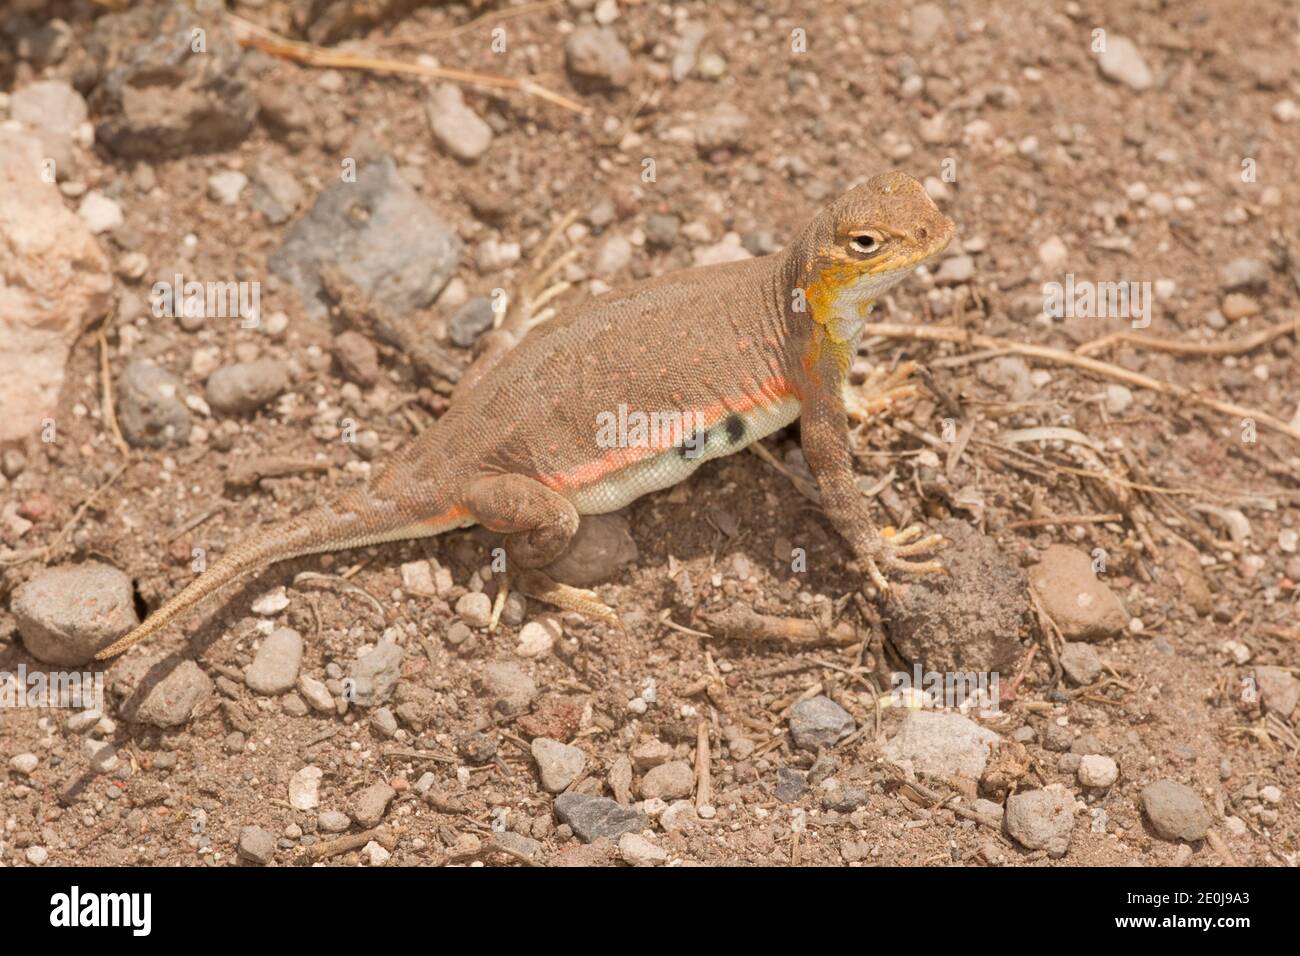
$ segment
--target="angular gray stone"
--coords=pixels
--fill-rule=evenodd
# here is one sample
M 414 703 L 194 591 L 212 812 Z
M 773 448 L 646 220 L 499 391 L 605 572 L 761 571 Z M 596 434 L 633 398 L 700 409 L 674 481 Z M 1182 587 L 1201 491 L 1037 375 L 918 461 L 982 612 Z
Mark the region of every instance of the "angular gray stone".
M 801 799 L 807 791 L 807 783 L 803 774 L 792 768 L 783 767 L 778 769 L 775 790 L 775 795 L 778 800 L 785 803 L 793 803 Z
M 269 635 L 262 643 L 245 673 L 245 683 L 252 690 L 260 694 L 277 695 L 286 692 L 295 686 L 301 664 L 303 651 L 303 639 L 297 631 L 287 628 L 281 628 Z
M 124 573 L 109 565 L 93 562 L 43 569 L 14 591 L 11 607 L 24 645 L 32 656 L 45 663 L 64 666 L 80 666 L 91 660 L 96 652 L 125 634 L 138 623 L 131 581 Z
M 1154 831 L 1164 840 L 1193 842 L 1205 838 L 1211 823 L 1211 818 L 1200 796 L 1190 787 L 1169 779 L 1163 779 L 1146 786 L 1141 793 L 1142 807 Z
M 274 857 L 276 846 L 276 839 L 271 833 L 256 826 L 245 826 L 240 832 L 237 849 L 238 857 L 259 865 L 264 865 L 270 863 Z
M 1064 857 L 1068 849 L 1074 825 L 1074 797 L 1060 785 L 1042 789 L 1016 793 L 1007 798 L 1005 809 L 1005 823 L 1008 833 L 1019 843 L 1030 850 L 1045 849 L 1052 858 Z
M 311 209 L 292 226 L 282 248 L 268 260 L 273 272 L 297 288 L 311 317 L 324 321 L 328 315 L 320 274 L 323 266 L 336 267 L 376 305 L 402 316 L 430 305 L 455 271 L 463 248 L 454 230 L 431 210 L 400 175 L 391 157 L 360 165 L 355 182 L 339 181 L 321 192 Z
M 243 52 L 224 16 L 220 0 L 166 0 L 162 3 L 133 5 L 129 11 L 100 16 L 87 43 L 91 60 L 102 72 L 92 102 L 98 121 L 95 138 L 120 156 L 156 158 L 210 150 L 230 150 L 253 129 L 258 102 L 242 73 Z M 203 53 L 194 52 L 195 30 L 202 30 Z
M 920 710 L 908 712 L 897 734 L 881 748 L 884 755 L 895 762 L 908 761 L 916 772 L 944 779 L 959 776 L 977 780 L 982 776 L 990 753 L 997 749 L 1000 739 L 997 734 L 958 714 Z
M 1090 684 L 1100 677 L 1103 667 L 1096 650 L 1089 644 L 1078 642 L 1064 642 L 1060 655 L 1060 660 L 1066 675 L 1079 686 Z
M 296 177 L 289 171 L 269 162 L 261 161 L 253 171 L 251 202 L 254 208 L 262 213 L 272 225 L 278 225 L 288 220 L 302 204 L 304 197 L 303 190 Z
M 217 369 L 207 380 L 205 393 L 208 402 L 214 412 L 226 415 L 241 415 L 253 412 L 274 398 L 286 389 L 289 383 L 288 371 L 283 363 L 274 359 L 264 358 L 249 362 L 243 362 Z
M 557 818 L 571 827 L 579 839 L 589 843 L 601 838 L 617 841 L 624 833 L 635 833 L 647 828 L 649 824 L 648 818 L 639 811 L 621 805 L 609 798 L 577 793 L 563 793 L 555 799 L 555 810 Z
M 382 642 L 352 665 L 351 676 L 352 702 L 361 706 L 370 707 L 385 703 L 390 697 L 400 677 L 400 669 L 403 656 L 402 650 L 397 644 Z
M 134 360 L 127 365 L 118 381 L 118 419 L 124 438 L 134 447 L 164 448 L 183 445 L 188 439 L 191 428 L 191 416 L 181 397 L 182 386 L 178 378 L 168 371 L 146 360 Z
M 470 299 L 459 308 L 448 324 L 448 336 L 455 345 L 464 348 L 472 346 L 480 334 L 492 327 L 495 317 L 491 301 L 487 297 L 479 296 Z
M 811 750 L 831 746 L 853 732 L 856 726 L 852 716 L 839 705 L 825 696 L 818 696 L 795 704 L 789 719 L 790 734 L 796 747 Z

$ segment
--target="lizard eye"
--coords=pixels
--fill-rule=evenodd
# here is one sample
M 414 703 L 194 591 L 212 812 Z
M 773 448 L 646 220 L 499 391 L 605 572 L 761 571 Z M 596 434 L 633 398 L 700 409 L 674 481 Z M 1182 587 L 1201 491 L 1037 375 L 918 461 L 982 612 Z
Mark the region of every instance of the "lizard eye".
M 849 244 L 854 252 L 865 255 L 872 255 L 880 250 L 882 243 L 879 237 L 873 233 L 860 233 L 850 237 Z

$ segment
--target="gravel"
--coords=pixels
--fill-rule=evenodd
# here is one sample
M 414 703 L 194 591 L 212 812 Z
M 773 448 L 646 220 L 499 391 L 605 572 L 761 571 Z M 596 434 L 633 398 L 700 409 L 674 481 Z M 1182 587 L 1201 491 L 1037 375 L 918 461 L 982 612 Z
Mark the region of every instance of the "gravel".
M 484 665 L 475 682 L 480 694 L 491 701 L 493 710 L 509 715 L 526 712 L 538 693 L 537 685 L 523 670 L 520 666 L 512 662 L 489 662 Z
M 668 857 L 667 851 L 639 833 L 629 833 L 622 834 L 618 841 L 619 853 L 624 862 L 634 866 L 658 866 L 666 862 Z
M 138 623 L 131 579 L 117 569 L 102 563 L 93 562 L 42 569 L 14 592 L 11 608 L 24 645 L 32 656 L 45 663 L 64 666 L 80 666 L 90 661 L 96 652 L 125 634 Z
M 1211 821 L 1209 813 L 1199 795 L 1190 787 L 1169 779 L 1163 779 L 1146 786 L 1141 793 L 1141 803 L 1143 810 L 1156 834 L 1164 840 L 1193 842 L 1203 839 L 1207 834 Z
M 279 695 L 293 688 L 297 681 L 303 653 L 303 639 L 297 631 L 287 628 L 282 628 L 271 633 L 262 643 L 245 673 L 245 684 L 255 692 L 268 695 Z
M 566 67 L 578 85 L 595 88 L 620 89 L 627 87 L 631 81 L 634 72 L 631 56 L 614 31 L 600 27 L 579 27 L 570 34 L 565 46 Z
M 1112 786 L 1119 777 L 1119 768 L 1115 760 L 1107 756 L 1096 754 L 1090 754 L 1081 757 L 1077 773 L 1078 779 L 1081 784 L 1087 787 L 1103 789 Z
M 492 602 L 486 593 L 478 592 L 469 592 L 460 597 L 455 606 L 455 612 L 466 624 L 472 627 L 482 629 L 487 627 L 491 620 Z
M 807 792 L 807 783 L 803 775 L 795 769 L 783 767 L 778 769 L 775 787 L 775 795 L 778 800 L 785 803 L 793 803 L 799 801 Z
M 1099 54 L 1098 65 L 1101 73 L 1108 79 L 1140 92 L 1150 88 L 1153 83 L 1152 74 L 1144 59 L 1134 43 L 1126 37 L 1108 34 L 1105 39 L 1105 49 Z
M 187 659 L 182 661 L 159 681 L 148 688 L 138 703 L 133 696 L 124 703 L 123 711 L 128 720 L 161 728 L 178 727 L 188 722 L 196 707 L 210 696 L 214 683 L 195 662 Z M 147 673 L 154 665 L 139 665 Z
M 461 87 L 455 84 L 446 83 L 438 86 L 431 95 L 426 105 L 426 113 L 435 141 L 449 154 L 459 160 L 469 163 L 475 162 L 485 154 L 490 146 L 493 138 L 492 128 L 472 109 L 465 103 Z
M 853 732 L 856 726 L 852 716 L 839 705 L 825 696 L 819 696 L 800 702 L 793 707 L 789 720 L 791 734 L 795 747 L 811 750 L 831 746 Z
M 493 325 L 495 318 L 491 300 L 486 297 L 478 296 L 468 300 L 456 311 L 448 325 L 448 336 L 455 345 L 464 348 L 470 348 L 479 336 Z
M 1079 642 L 1065 642 L 1060 653 L 1060 661 L 1067 677 L 1080 686 L 1091 684 L 1101 676 L 1103 668 L 1099 655 L 1091 645 Z
M 314 710 L 324 713 L 333 713 L 335 709 L 334 698 L 323 683 L 307 675 L 300 675 L 298 682 L 298 690 L 305 702 Z

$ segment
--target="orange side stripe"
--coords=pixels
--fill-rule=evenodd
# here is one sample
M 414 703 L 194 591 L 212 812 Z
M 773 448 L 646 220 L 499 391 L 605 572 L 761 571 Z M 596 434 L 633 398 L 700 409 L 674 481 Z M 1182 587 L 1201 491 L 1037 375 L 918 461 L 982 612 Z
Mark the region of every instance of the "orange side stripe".
M 599 459 L 568 471 L 544 476 L 535 476 L 538 481 L 555 491 L 577 490 L 594 485 L 607 476 L 645 459 L 661 453 L 668 448 L 639 447 L 612 449 Z M 743 414 L 761 408 L 768 407 L 795 394 L 788 380 L 782 376 L 774 376 L 761 384 L 756 391 L 747 392 L 734 401 L 717 403 L 703 410 L 702 415 L 707 430 L 733 413 Z

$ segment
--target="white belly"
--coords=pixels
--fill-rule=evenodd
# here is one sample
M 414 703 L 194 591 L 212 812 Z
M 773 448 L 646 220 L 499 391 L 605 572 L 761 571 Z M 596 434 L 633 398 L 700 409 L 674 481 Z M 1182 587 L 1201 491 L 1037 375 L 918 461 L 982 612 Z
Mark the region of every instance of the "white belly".
M 618 510 L 644 494 L 670 487 L 684 480 L 705 462 L 737 452 L 758 440 L 792 423 L 799 417 L 801 406 L 797 399 L 789 398 L 770 406 L 737 416 L 743 425 L 743 433 L 734 439 L 723 422 L 709 429 L 704 445 L 698 454 L 687 456 L 679 449 L 659 453 L 625 468 L 587 487 L 566 494 L 580 514 L 599 514 Z

